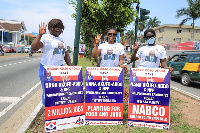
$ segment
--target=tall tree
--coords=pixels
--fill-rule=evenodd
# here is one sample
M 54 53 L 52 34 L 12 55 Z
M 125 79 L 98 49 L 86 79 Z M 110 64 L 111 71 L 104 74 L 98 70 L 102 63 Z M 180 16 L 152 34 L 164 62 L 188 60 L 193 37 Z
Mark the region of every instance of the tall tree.
M 141 21 L 138 25 L 138 30 L 141 32 L 139 34 L 140 38 L 140 42 L 145 42 L 141 40 L 143 40 L 142 37 L 142 33 L 145 28 L 146 30 L 146 21 Z
M 199 12 L 200 14 L 199 0 L 187 0 L 189 7 L 180 9 L 176 11 L 177 13 L 176 17 L 180 18 L 178 17 L 182 16 L 186 16 L 186 18 L 182 20 L 181 24 L 180 22 L 180 26 L 181 26 L 187 22 L 188 20 L 192 20 L 192 30 L 193 28 L 191 36 L 191 40 L 194 40 L 194 25 L 195 25 L 194 21 L 198 18 L 200 17 L 200 16 Z
M 130 46 L 133 45 L 134 39 L 134 30 L 132 29 L 133 30 L 128 30 L 126 34 L 127 36 L 128 41 Z
M 83 0 L 82 10 L 81 27 L 81 37 L 82 41 L 86 44 L 86 52 L 85 56 L 91 57 L 91 51 L 93 47 L 93 42 L 94 36 L 98 33 L 104 34 L 101 36 L 104 37 L 108 28 L 116 28 L 118 32 L 122 32 L 125 30 L 126 26 L 133 22 L 134 17 L 136 14 L 135 8 L 134 10 L 133 6 L 133 2 L 134 4 L 135 0 L 87 0 Z M 70 0 L 69 3 L 76 7 L 76 2 L 73 1 L 75 0 Z M 74 13 L 72 16 L 74 19 L 76 16 Z
M 147 29 L 148 29 L 160 26 L 161 21 L 159 21 L 157 17 L 153 17 L 155 18 L 150 18 L 148 22 L 147 23 Z

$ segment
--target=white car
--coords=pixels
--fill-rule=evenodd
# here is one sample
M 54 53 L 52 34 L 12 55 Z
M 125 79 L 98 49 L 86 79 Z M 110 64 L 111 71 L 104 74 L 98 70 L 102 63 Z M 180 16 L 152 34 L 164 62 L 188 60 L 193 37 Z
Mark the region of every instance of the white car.
M 25 47 L 25 53 L 28 53 L 29 52 L 29 48 L 27 47 Z

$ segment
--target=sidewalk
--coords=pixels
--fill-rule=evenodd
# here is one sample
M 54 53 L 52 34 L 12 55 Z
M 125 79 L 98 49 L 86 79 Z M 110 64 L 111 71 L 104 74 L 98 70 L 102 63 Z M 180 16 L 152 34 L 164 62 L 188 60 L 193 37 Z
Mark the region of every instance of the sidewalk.
M 1 125 L 0 130 L 1 133 L 24 133 L 28 128 L 34 119 L 37 115 L 37 114 L 42 107 L 41 99 L 42 93 L 42 88 L 40 88 L 31 98 L 16 111 L 10 118 Z

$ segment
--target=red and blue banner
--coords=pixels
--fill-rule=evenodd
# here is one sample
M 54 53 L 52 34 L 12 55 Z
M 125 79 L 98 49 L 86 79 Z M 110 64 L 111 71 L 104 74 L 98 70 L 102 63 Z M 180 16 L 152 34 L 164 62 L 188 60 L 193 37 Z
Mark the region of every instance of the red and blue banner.
M 152 68 L 131 68 L 130 71 L 129 90 L 129 94 L 128 115 L 128 125 L 131 126 L 149 127 L 153 128 L 164 129 L 169 129 L 170 125 L 170 73 L 168 69 Z
M 82 67 L 76 66 L 55 66 L 51 67 L 44 67 L 44 76 L 45 98 L 45 126 L 46 132 L 49 132 L 61 130 L 78 126 L 85 125 L 85 121 L 84 102 L 83 81 L 82 72 Z
M 118 67 L 86 67 L 85 88 L 85 124 L 88 125 L 122 125 L 123 123 L 123 89 L 124 84 L 123 79 L 124 78 L 123 69 Z

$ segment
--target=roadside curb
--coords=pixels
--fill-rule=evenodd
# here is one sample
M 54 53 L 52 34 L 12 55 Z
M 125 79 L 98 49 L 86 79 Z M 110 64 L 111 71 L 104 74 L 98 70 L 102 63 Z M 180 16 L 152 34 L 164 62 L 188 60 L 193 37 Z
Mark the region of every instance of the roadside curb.
M 200 101 L 200 97 L 199 97 L 195 95 L 182 90 L 173 86 L 170 87 L 176 91 L 180 92 L 181 93 L 194 99 Z
M 34 120 L 39 113 L 41 112 L 42 108 L 42 101 L 41 101 L 30 115 L 26 120 L 23 125 L 22 125 L 20 129 L 18 129 L 17 133 L 23 133 L 31 126 L 34 121 Z

